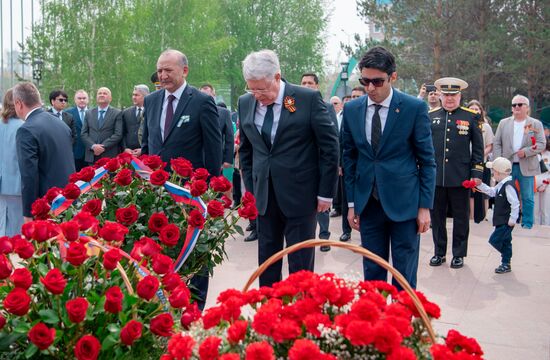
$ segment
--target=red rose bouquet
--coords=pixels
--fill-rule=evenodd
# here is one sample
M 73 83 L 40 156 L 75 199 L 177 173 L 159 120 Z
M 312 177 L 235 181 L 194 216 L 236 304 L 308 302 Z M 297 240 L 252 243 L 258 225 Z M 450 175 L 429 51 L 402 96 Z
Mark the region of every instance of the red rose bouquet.
M 453 330 L 449 332 L 445 344 L 431 344 L 426 327 L 419 317 L 419 313 L 409 295 L 384 282 L 347 281 L 330 274 L 320 275 L 303 271 L 291 275 L 285 280 L 268 287 L 248 291 L 228 290 L 219 295 L 217 305 L 205 311 L 201 318 L 190 322 L 182 316 L 182 324 L 187 330 L 171 337 L 168 343 L 168 350 L 163 359 L 243 359 L 260 359 L 264 360 L 285 358 L 290 360 L 309 359 L 436 359 L 482 359 L 483 352 L 475 340 L 463 336 Z M 428 301 L 422 293 L 416 292 L 430 318 L 440 317 L 440 310 L 437 305 Z

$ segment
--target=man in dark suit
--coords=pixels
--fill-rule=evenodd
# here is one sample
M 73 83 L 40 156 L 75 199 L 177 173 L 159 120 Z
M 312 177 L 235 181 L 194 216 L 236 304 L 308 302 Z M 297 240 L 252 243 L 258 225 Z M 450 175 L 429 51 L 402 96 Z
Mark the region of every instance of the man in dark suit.
M 65 91 L 61 90 L 53 90 L 49 95 L 49 99 L 51 107 L 49 112 L 64 122 L 71 130 L 72 142 L 74 145 L 76 138 L 77 132 L 73 117 L 70 113 L 64 111 L 68 103 L 68 96 Z
M 13 90 L 14 103 L 17 115 L 20 119 L 24 119 L 25 123 L 19 128 L 16 135 L 18 163 L 21 175 L 23 206 L 23 215 L 26 222 L 32 220 L 31 208 L 34 201 L 45 195 L 48 189 L 55 186 L 62 188 L 67 184 L 69 175 L 75 171 L 74 163 L 72 155 L 72 141 L 70 129 L 58 118 L 44 111 L 41 107 L 42 102 L 37 88 L 32 83 L 24 82 L 16 85 Z
M 97 92 L 96 99 L 97 107 L 90 110 L 86 114 L 81 134 L 82 140 L 85 146 L 85 160 L 88 164 L 92 164 L 99 159 L 107 157 L 112 158 L 117 156 L 120 152 L 120 143 L 122 139 L 122 121 L 120 117 L 120 110 L 110 106 L 112 100 L 111 91 L 105 87 L 100 87 Z
M 169 165 L 171 159 L 181 157 L 185 158 L 191 162 L 194 168 L 206 168 L 212 176 L 219 176 L 221 167 L 222 143 L 217 110 L 213 98 L 201 92 L 187 83 L 186 78 L 189 71 L 187 57 L 179 51 L 170 49 L 162 53 L 157 62 L 157 73 L 162 89 L 154 92 L 146 97 L 144 102 L 145 110 L 144 126 L 142 141 L 142 153 L 158 155 Z M 208 271 L 205 267 L 191 279 L 191 284 L 198 299 L 199 308 L 203 308 L 206 300 L 208 287 Z
M 162 160 L 169 164 L 172 158 L 184 157 L 192 163 L 194 168 L 206 168 L 212 176 L 219 176 L 221 165 L 222 144 L 217 110 L 213 99 L 187 84 L 186 79 L 189 69 L 186 55 L 176 50 L 167 50 L 160 55 L 157 64 L 157 71 L 161 85 L 163 89 L 154 92 L 144 99 L 145 114 L 142 144 L 142 153 L 161 156 Z
M 316 213 L 329 210 L 334 195 L 338 163 L 338 135 L 325 104 L 319 92 L 288 83 L 282 79 L 277 55 L 272 50 L 262 50 L 248 55 L 243 62 L 243 71 L 248 93 L 240 97 L 238 106 L 240 125 L 240 162 L 246 189 L 254 189 L 258 213 L 258 251 L 260 264 L 284 247 L 284 239 L 289 246 L 315 237 Z M 289 255 L 289 272 L 314 269 L 314 249 L 304 249 Z M 281 279 L 282 262 L 278 261 L 267 269 L 260 277 L 260 286 L 269 286 Z
M 135 85 L 132 95 L 133 106 L 126 109 L 122 112 L 121 117 L 123 125 L 123 133 L 122 146 L 125 152 L 135 156 L 141 156 L 141 146 L 142 130 L 144 115 L 144 99 L 150 92 L 146 84 Z
M 85 152 L 84 145 L 81 138 L 81 133 L 82 127 L 85 117 L 85 115 L 88 110 L 89 97 L 86 91 L 82 89 L 76 91 L 74 98 L 75 106 L 67 110 L 67 113 L 71 114 L 73 117 L 76 132 L 76 136 L 75 141 L 73 145 L 73 152 L 76 170 L 76 171 L 80 171 L 86 164 L 84 160 L 84 156 Z
M 383 47 L 372 47 L 362 58 L 359 64 L 361 74 L 360 83 L 365 86 L 368 96 L 362 96 L 345 104 L 343 115 L 343 156 L 345 184 L 349 208 L 348 219 L 352 228 L 360 230 L 362 246 L 387 260 L 391 249 L 393 266 L 404 276 L 412 287 L 416 286 L 420 234 L 428 230 L 430 225 L 430 210 L 433 204 L 436 168 L 427 107 L 422 101 L 393 89 L 391 85 L 397 78 L 394 56 Z M 370 260 L 363 260 L 365 280 L 387 280 L 387 271 Z M 394 285 L 398 286 L 393 278 Z

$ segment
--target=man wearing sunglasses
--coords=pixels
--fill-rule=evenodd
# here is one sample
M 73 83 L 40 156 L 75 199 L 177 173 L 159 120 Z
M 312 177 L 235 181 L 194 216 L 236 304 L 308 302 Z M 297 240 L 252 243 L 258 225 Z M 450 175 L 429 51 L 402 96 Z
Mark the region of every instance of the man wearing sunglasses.
M 450 268 L 461 268 L 465 264 L 463 259 L 467 254 L 467 250 L 469 231 L 469 206 L 470 190 L 462 185 L 465 180 L 481 179 L 483 174 L 483 160 L 484 148 L 482 134 L 479 124 L 479 114 L 465 107 L 461 107 L 461 91 L 467 88 L 468 84 L 460 78 L 446 77 L 435 81 L 435 85 L 442 95 L 442 107 L 434 109 L 429 112 L 431 123 L 437 168 L 436 187 L 434 205 L 432 212 L 432 233 L 434 244 L 434 255 L 430 260 L 430 266 L 440 266 L 446 261 L 447 243 L 446 220 L 449 208 L 452 214 L 453 220 L 452 251 L 453 257 Z
M 521 226 L 527 229 L 531 229 L 533 225 L 534 199 L 534 176 L 539 175 L 540 171 L 539 159 L 537 155 L 545 150 L 546 144 L 546 140 L 542 123 L 540 121 L 529 116 L 530 110 L 530 103 L 528 98 L 522 95 L 517 95 L 513 97 L 511 104 L 512 116 L 501 120 L 499 124 L 495 135 L 493 153 L 495 157 L 501 156 L 507 158 L 513 163 L 512 170 L 513 181 L 518 181 L 520 188 L 520 196 L 522 213 Z
M 420 234 L 426 232 L 431 224 L 429 210 L 432 206 L 435 181 L 435 162 L 427 106 L 423 101 L 392 88 L 392 84 L 397 78 L 396 66 L 394 56 L 383 47 L 373 47 L 364 55 L 359 63 L 361 74 L 360 82 L 368 93 L 344 105 L 342 142 L 343 146 L 343 162 L 346 193 L 349 207 L 348 222 L 353 229 L 360 231 L 362 246 L 387 260 L 391 251 L 393 265 L 407 280 L 412 287 L 416 287 Z M 387 280 L 387 271 L 370 260 L 363 260 L 365 280 Z M 393 278 L 394 285 L 400 287 Z
M 49 95 L 49 99 L 51 106 L 49 112 L 64 122 L 71 130 L 72 142 L 74 144 L 77 136 L 77 132 L 73 117 L 70 113 L 64 111 L 67 106 L 68 102 L 68 96 L 65 91 L 61 90 L 53 90 Z

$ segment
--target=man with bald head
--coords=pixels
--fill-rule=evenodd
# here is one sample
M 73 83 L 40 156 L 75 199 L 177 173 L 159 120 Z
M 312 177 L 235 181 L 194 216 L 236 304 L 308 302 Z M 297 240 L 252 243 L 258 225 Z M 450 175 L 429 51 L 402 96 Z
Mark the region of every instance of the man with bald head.
M 494 158 L 498 157 L 502 157 L 506 158 L 512 162 L 512 173 L 513 181 L 519 181 L 522 215 L 521 226 L 526 229 L 531 229 L 533 225 L 534 199 L 534 176 L 541 174 L 540 167 L 537 155 L 545 150 L 546 142 L 542 122 L 529 116 L 530 112 L 530 103 L 528 98 L 522 95 L 517 95 L 512 98 L 511 104 L 512 116 L 501 120 L 497 129 L 494 141 L 493 154 Z
M 81 138 L 85 148 L 85 162 L 92 164 L 99 159 L 107 157 L 111 158 L 117 156 L 120 151 L 120 143 L 122 139 L 123 131 L 122 121 L 120 116 L 121 110 L 110 106 L 112 99 L 111 91 L 106 87 L 102 87 L 97 90 L 96 99 L 97 106 L 86 113 L 81 133 Z

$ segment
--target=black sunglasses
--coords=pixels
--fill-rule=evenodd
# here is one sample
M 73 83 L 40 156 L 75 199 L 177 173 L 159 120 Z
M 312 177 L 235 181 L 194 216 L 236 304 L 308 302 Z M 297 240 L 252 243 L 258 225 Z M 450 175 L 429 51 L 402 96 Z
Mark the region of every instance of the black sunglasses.
M 371 79 L 364 77 L 362 77 L 358 80 L 360 84 L 366 87 L 371 83 L 375 86 L 373 87 L 382 87 L 387 79 L 383 78 L 377 78 Z
M 513 107 L 521 107 L 527 104 L 521 103 L 517 103 L 515 104 L 510 105 Z
M 68 102 L 68 99 L 64 98 L 58 98 L 60 99 L 56 99 L 57 101 L 62 102 Z

